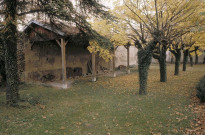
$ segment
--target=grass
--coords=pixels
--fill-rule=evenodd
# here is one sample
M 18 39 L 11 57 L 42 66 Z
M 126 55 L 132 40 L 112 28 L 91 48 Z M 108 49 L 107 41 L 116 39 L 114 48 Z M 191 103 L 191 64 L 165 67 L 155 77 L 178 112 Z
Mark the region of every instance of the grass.
M 87 78 L 76 80 L 71 89 L 64 90 L 47 87 L 31 85 L 25 85 L 20 87 L 20 92 L 22 99 L 28 101 L 20 103 L 20 108 L 9 108 L 4 105 L 5 99 L 5 94 L 0 92 L 0 135 L 12 134 L 19 135 L 24 135 L 65 134 L 88 135 L 86 134 L 100 135 L 104 135 L 108 134 L 115 135 L 121 134 L 128 135 L 142 134 L 140 135 L 159 134 L 167 135 L 170 134 L 184 134 L 185 130 L 189 128 L 195 117 L 191 111 L 190 104 L 191 100 L 190 97 L 195 90 L 195 86 L 198 81 L 205 73 L 205 65 L 200 65 L 193 67 L 188 67 L 186 72 L 181 72 L 179 76 L 174 76 L 174 65 L 168 65 L 168 83 L 163 83 L 159 82 L 159 71 L 158 66 L 152 66 L 149 72 L 148 95 L 144 96 L 138 95 L 138 74 L 135 69 L 130 75 L 122 75 L 115 78 L 105 77 L 101 77 L 94 83 Z

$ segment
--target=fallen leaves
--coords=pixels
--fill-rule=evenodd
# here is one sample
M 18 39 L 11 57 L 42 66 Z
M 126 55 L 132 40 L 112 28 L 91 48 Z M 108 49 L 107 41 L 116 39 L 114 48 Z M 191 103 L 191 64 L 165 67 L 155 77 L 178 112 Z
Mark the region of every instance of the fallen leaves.
M 41 104 L 37 104 L 37 108 L 38 107 L 41 109 L 45 109 L 46 107 L 46 106 Z
M 128 127 L 132 125 L 131 123 L 126 122 L 125 125 L 125 127 Z
M 138 89 L 138 76 L 136 72 L 129 75 L 124 75 L 113 78 L 99 78 L 98 82 L 93 83 L 86 81 L 79 81 L 78 85 L 74 85 L 71 90 L 67 91 L 51 90 L 47 87 L 43 95 L 40 90 L 37 94 L 42 94 L 43 98 L 49 96 L 49 101 L 45 98 L 47 105 L 39 104 L 32 108 L 13 111 L 13 107 L 11 110 L 2 107 L 0 110 L 2 121 L 0 124 L 1 132 L 9 133 L 13 132 L 11 128 L 6 128 L 9 127 L 16 126 L 18 130 L 23 128 L 22 134 L 31 134 L 29 129 L 39 129 L 36 134 L 63 134 L 65 131 L 65 134 L 78 134 L 82 133 L 81 131 L 85 130 L 84 134 L 109 134 L 107 135 L 116 134 L 129 134 L 136 132 L 136 134 L 151 134 L 155 135 L 166 134 L 197 134 L 202 135 L 202 131 L 204 130 L 205 112 L 204 104 L 200 104 L 198 101 L 190 105 L 190 93 L 194 92 L 194 87 L 200 75 L 199 73 L 191 75 L 191 79 L 186 73 L 180 74 L 180 76 L 174 77 L 172 73 L 168 73 L 169 82 L 165 83 L 160 83 L 158 79 L 158 70 L 150 70 L 149 74 L 148 91 L 148 96 L 143 96 L 135 95 Z M 192 111 L 196 113 L 196 122 L 193 122 L 194 117 Z M 14 113 L 17 117 L 13 118 Z M 36 91 L 38 88 L 32 88 Z M 185 128 L 192 127 L 189 129 Z
M 65 126 L 61 126 L 60 129 L 61 130 L 65 130 L 67 128 Z
M 163 135 L 161 133 L 157 133 L 151 132 L 151 135 Z
M 83 124 L 81 122 L 77 122 L 76 124 L 77 126 L 81 126 Z
M 200 103 L 199 99 L 195 96 L 196 94 L 195 92 L 192 96 L 192 102 L 190 106 L 189 104 L 189 106 L 196 115 L 198 117 L 195 119 L 196 121 L 194 124 L 193 121 L 191 127 L 193 128 L 187 129 L 186 130 L 186 135 L 193 134 L 200 135 L 204 135 L 205 133 L 205 105 L 204 103 Z
M 177 112 L 175 113 L 178 115 L 183 116 L 184 114 Z
M 45 119 L 48 117 L 42 115 L 42 118 Z

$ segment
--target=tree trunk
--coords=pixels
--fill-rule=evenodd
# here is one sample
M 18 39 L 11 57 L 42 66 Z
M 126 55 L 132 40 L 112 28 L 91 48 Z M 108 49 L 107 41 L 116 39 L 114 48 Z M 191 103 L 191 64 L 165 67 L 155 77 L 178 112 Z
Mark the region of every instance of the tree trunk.
M 95 54 L 96 56 L 95 52 L 92 52 L 92 82 L 96 82 L 96 57 Z
M 179 69 L 181 56 L 181 50 L 179 49 L 177 49 L 175 55 L 174 54 L 175 58 L 175 74 L 173 75 L 179 75 Z
M 130 47 L 128 45 L 127 50 L 127 73 L 130 74 L 130 70 L 129 66 L 131 66 L 128 64 L 130 63 L 129 59 L 130 61 L 129 56 L 130 56 L 129 49 Z
M 145 50 L 139 50 L 138 53 L 138 63 L 139 79 L 140 85 L 139 94 L 142 95 L 146 95 L 147 93 L 147 84 L 148 70 L 151 63 L 152 55 L 151 53 L 147 53 L 147 51 Z M 145 55 L 147 55 L 146 57 L 145 59 Z
M 184 53 L 183 66 L 183 71 L 186 71 L 186 65 L 188 60 L 189 50 L 185 50 Z
M 17 0 L 5 0 L 6 8 L 6 12 L 5 19 L 6 23 L 4 33 L 3 32 L 4 39 L 5 57 L 5 63 L 6 77 L 7 83 L 6 100 L 8 105 L 16 105 L 19 99 L 18 85 L 19 83 L 18 73 L 17 64 L 17 36 L 16 38 L 17 33 L 16 20 L 16 15 L 17 11 L 16 10 L 17 4 Z
M 193 58 L 191 54 L 189 54 L 190 62 L 190 66 L 193 67 Z
M 177 53 L 173 56 L 175 56 L 175 74 L 173 75 L 179 75 L 179 69 L 181 56 L 181 51 L 180 50 L 176 50 Z
M 166 82 L 167 81 L 166 68 L 166 61 L 165 63 L 163 59 L 162 61 L 159 61 L 160 69 L 160 82 Z
M 180 61 L 180 57 L 178 56 L 174 57 L 176 58 L 175 65 L 175 71 L 174 75 L 179 75 L 179 71 Z
M 146 95 L 147 93 L 147 85 L 148 71 L 151 63 L 153 52 L 154 47 L 157 43 L 153 41 L 149 43 L 147 48 L 146 50 L 140 49 L 138 51 L 138 63 L 139 79 L 140 86 L 139 93 L 141 95 Z
M 5 62 L 1 60 L 0 61 L 0 75 L 2 76 L 2 80 L 1 78 L 0 82 L 5 82 L 6 80 L 5 66 Z
M 167 81 L 167 77 L 166 66 L 166 59 L 165 61 L 163 57 L 160 61 L 159 59 L 160 73 L 160 82 L 166 82 Z
M 158 61 L 159 61 L 160 71 L 160 82 L 166 82 L 167 80 L 166 64 L 166 48 L 165 50 L 164 46 L 160 52 L 160 57 Z
M 196 50 L 195 53 L 195 64 L 198 64 L 198 55 Z
M 113 77 L 116 77 L 115 66 L 115 46 L 113 49 Z

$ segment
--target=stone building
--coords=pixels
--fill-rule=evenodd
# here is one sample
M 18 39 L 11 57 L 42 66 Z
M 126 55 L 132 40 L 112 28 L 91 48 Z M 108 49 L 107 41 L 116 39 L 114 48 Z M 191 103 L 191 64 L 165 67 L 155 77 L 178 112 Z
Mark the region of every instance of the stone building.
M 48 81 L 53 81 L 70 78 L 71 77 L 87 75 L 92 73 L 92 58 L 90 53 L 87 49 L 89 42 L 85 34 L 76 27 L 67 27 L 53 26 L 35 21 L 31 21 L 23 30 L 24 35 L 20 41 L 24 41 L 18 44 L 19 51 L 24 53 L 24 61 L 20 60 L 19 66 L 20 65 L 22 70 L 21 76 L 21 80 L 26 82 L 39 81 L 43 82 Z M 96 68 L 99 73 L 103 70 L 109 69 L 110 64 L 103 61 L 104 60 L 96 56 L 96 62 L 98 66 Z

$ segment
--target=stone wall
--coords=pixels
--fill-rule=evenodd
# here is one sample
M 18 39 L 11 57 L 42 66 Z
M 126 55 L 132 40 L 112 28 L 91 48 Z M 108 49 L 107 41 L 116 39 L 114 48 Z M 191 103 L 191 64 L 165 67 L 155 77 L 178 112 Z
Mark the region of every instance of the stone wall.
M 116 67 L 121 66 L 119 65 L 127 66 L 127 51 L 124 46 L 119 46 L 116 51 Z M 137 57 L 137 53 L 138 51 L 136 47 L 132 46 L 131 45 L 129 52 L 130 50 L 130 66 L 137 65 L 138 61 Z M 175 61 L 175 60 L 171 53 L 172 52 L 167 51 L 166 53 L 167 57 L 166 55 L 166 60 L 168 63 L 172 63 L 171 62 L 172 57 L 173 57 L 173 61 Z M 205 58 L 205 53 L 203 53 L 203 54 L 199 56 L 199 64 L 202 64 L 203 62 L 204 56 Z M 158 61 L 156 59 L 152 58 L 152 63 L 158 63 Z M 183 62 L 183 51 L 181 55 L 181 60 L 179 61 Z M 195 56 L 193 56 L 193 59 L 195 63 Z M 188 61 L 189 63 L 189 58 Z
M 127 66 L 127 49 L 123 46 L 119 46 L 116 50 L 115 57 L 116 55 L 116 65 L 115 63 L 116 67 L 117 67 L 121 65 Z M 130 54 L 130 65 L 137 65 L 137 53 L 138 51 L 136 47 L 132 46 L 131 46 L 129 50 Z

